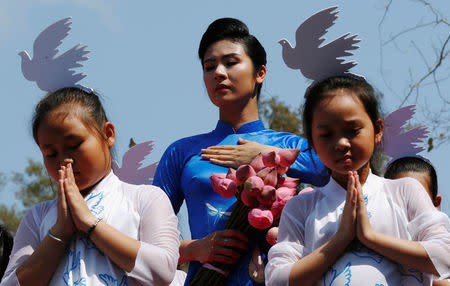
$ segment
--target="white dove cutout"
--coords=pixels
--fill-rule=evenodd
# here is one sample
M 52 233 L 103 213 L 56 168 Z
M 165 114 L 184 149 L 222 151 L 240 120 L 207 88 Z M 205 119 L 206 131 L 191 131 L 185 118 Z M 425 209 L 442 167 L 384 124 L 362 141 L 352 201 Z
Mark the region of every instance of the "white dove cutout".
M 398 109 L 389 114 L 384 121 L 384 132 L 382 142 L 382 146 L 385 154 L 392 158 L 392 161 L 401 157 L 412 156 L 420 156 L 417 154 L 426 149 L 416 145 L 422 143 L 429 133 L 427 126 L 419 126 L 405 131 L 405 125 L 412 117 L 415 113 L 415 105 L 410 105 Z
M 153 149 L 154 141 L 147 141 L 136 145 L 127 150 L 123 156 L 122 161 L 122 167 L 119 167 L 118 163 L 114 160 L 112 163 L 113 170 L 116 176 L 121 180 L 127 183 L 139 185 L 142 184 L 152 184 L 154 175 L 158 164 L 158 162 L 153 163 L 145 167 L 141 168 L 142 162 L 148 154 L 150 154 Z
M 73 69 L 78 67 L 82 67 L 81 61 L 87 60 L 86 54 L 90 53 L 86 49 L 87 46 L 76 45 L 64 53 L 56 57 L 59 51 L 57 47 L 61 45 L 63 39 L 67 36 L 70 30 L 71 20 L 71 16 L 70 17 L 60 20 L 49 26 L 38 35 L 33 44 L 33 56 L 32 60 L 26 50 L 20 52 L 22 73 L 27 80 L 31 81 L 35 81 L 40 89 L 47 92 L 52 92 L 64 87 L 77 87 L 87 89 L 86 87 L 76 84 L 87 75 L 83 73 L 77 73 Z
M 318 12 L 307 19 L 299 26 L 296 32 L 296 46 L 294 49 L 287 39 L 282 39 L 278 42 L 282 47 L 282 56 L 285 63 L 290 69 L 300 69 L 301 73 L 307 78 L 313 80 L 311 86 L 320 81 L 333 76 L 342 75 L 351 75 L 357 78 L 364 79 L 364 77 L 349 72 L 350 69 L 358 64 L 354 61 L 344 62 L 345 61 L 342 57 L 354 55 L 348 51 L 360 48 L 356 44 L 361 41 L 355 38 L 359 35 L 351 35 L 347 33 L 336 39 L 322 46 L 319 46 L 326 40 L 323 37 L 334 23 L 337 18 L 337 5 Z

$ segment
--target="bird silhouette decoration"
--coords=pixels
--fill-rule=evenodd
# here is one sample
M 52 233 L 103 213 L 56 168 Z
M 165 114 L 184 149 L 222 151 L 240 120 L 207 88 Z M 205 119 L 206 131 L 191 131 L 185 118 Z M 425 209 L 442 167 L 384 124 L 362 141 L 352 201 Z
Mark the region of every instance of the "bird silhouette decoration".
M 49 26 L 38 35 L 33 44 L 33 56 L 32 60 L 26 50 L 20 52 L 22 73 L 27 80 L 36 82 L 37 86 L 42 90 L 49 92 L 55 91 L 64 87 L 76 87 L 89 89 L 77 83 L 87 76 L 83 73 L 77 73 L 73 68 L 83 67 L 80 62 L 88 60 L 87 54 L 90 52 L 86 50 L 87 46 L 76 45 L 62 54 L 58 55 L 58 48 L 61 44 L 63 39 L 67 36 L 71 28 L 71 18 L 69 17 L 58 21 Z
M 135 145 L 125 152 L 122 159 L 122 167 L 120 167 L 116 161 L 113 161 L 112 165 L 115 175 L 121 180 L 127 183 L 134 184 L 152 184 L 154 175 L 158 164 L 158 162 L 155 162 L 147 166 L 141 168 L 142 162 L 146 156 L 150 154 L 153 149 L 154 141 L 147 141 Z
M 392 158 L 392 160 L 407 156 L 416 156 L 426 148 L 424 147 L 417 146 L 417 144 L 423 143 L 429 133 L 428 128 L 424 126 L 418 126 L 405 131 L 406 124 L 412 117 L 415 113 L 415 105 L 410 105 L 398 109 L 386 116 L 384 123 L 384 130 L 382 142 L 382 146 L 385 154 Z
M 320 81 L 333 76 L 342 75 L 351 75 L 357 78 L 365 79 L 361 76 L 348 71 L 358 63 L 354 61 L 345 62 L 344 57 L 354 55 L 350 51 L 360 48 L 356 44 L 361 41 L 355 38 L 359 35 L 351 35 L 347 33 L 336 39 L 322 46 L 321 45 L 325 40 L 324 36 L 328 30 L 335 22 L 338 13 L 336 5 L 318 12 L 307 19 L 299 26 L 296 32 L 296 47 L 294 48 L 287 39 L 282 39 L 278 42 L 282 47 L 282 57 L 286 65 L 292 69 L 299 69 L 306 78 L 313 80 L 311 86 Z

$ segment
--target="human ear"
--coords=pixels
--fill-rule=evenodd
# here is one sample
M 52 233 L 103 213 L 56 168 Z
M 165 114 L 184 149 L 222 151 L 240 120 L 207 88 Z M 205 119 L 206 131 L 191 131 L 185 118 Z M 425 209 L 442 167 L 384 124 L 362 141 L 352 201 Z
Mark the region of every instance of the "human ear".
M 115 130 L 114 125 L 110 122 L 105 122 L 103 129 L 103 130 L 108 148 L 112 148 L 114 146 L 115 142 Z
M 376 121 L 375 126 L 375 131 L 374 129 L 375 135 L 375 144 L 380 144 L 383 136 L 384 127 L 384 123 L 382 119 L 380 118 Z
M 442 197 L 439 195 L 438 194 L 434 200 L 433 198 L 433 204 L 436 208 L 436 209 L 440 210 L 440 208 Z
M 267 73 L 266 67 L 263 65 L 262 65 L 259 70 L 256 74 L 256 83 L 258 84 L 262 84 L 266 76 L 266 71 Z

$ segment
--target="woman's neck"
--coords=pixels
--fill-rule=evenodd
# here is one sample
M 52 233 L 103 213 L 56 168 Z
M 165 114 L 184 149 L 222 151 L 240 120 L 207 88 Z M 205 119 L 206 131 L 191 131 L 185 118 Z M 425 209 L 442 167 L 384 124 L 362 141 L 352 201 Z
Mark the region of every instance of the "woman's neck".
M 221 107 L 219 111 L 220 113 L 220 120 L 229 124 L 237 131 L 243 124 L 254 121 L 259 119 L 258 111 L 258 107 L 256 98 L 249 101 L 243 106 L 240 104 L 230 104 L 224 107 Z

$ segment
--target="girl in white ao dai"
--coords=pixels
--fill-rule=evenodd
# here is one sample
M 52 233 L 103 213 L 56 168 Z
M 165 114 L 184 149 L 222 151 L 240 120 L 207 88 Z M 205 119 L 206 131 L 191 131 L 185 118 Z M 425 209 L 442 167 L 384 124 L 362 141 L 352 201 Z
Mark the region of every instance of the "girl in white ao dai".
M 380 143 L 383 132 L 383 121 L 379 119 L 378 104 L 371 87 L 366 81 L 348 77 L 334 77 L 323 81 L 308 90 L 304 110 L 304 131 L 322 162 L 331 170 L 331 177 L 328 184 L 311 192 L 295 197 L 288 202 L 281 217 L 277 244 L 272 247 L 269 253 L 269 262 L 266 268 L 266 283 L 270 285 L 431 285 L 431 278 L 444 278 L 450 276 L 450 222 L 446 215 L 436 210 L 420 184 L 413 179 L 389 180 L 373 175 L 369 166 L 375 145 Z
M 57 199 L 39 204 L 31 208 L 25 215 L 17 231 L 9 264 L 1 285 L 165 285 L 169 285 L 174 277 L 179 255 L 178 251 L 179 245 L 177 222 L 169 200 L 163 191 L 157 187 L 144 185 L 138 186 L 125 183 L 119 180 L 111 170 L 111 149 L 115 142 L 115 134 L 114 125 L 108 121 L 97 94 L 76 88 L 64 88 L 45 96 L 37 106 L 33 124 L 33 136 L 43 155 L 45 166 L 49 174 L 58 184 L 58 195 Z

